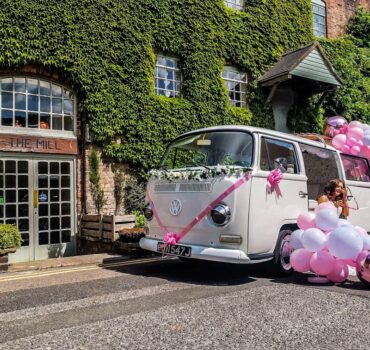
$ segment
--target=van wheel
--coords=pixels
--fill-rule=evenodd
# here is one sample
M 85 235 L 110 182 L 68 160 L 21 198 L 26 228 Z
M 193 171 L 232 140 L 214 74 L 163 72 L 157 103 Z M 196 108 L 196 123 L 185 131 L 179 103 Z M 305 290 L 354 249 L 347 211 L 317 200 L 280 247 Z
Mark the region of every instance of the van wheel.
M 291 249 L 289 243 L 289 239 L 292 232 L 289 228 L 280 232 L 274 254 L 274 258 L 272 261 L 273 267 L 277 274 L 283 276 L 287 276 L 293 274 L 293 270 L 290 263 L 290 259 Z

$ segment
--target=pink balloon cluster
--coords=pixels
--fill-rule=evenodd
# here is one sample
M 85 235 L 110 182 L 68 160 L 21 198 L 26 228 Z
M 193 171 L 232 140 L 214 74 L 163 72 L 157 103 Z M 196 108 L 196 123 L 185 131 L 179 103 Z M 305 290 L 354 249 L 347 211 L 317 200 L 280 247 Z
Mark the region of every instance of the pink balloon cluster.
M 292 250 L 290 258 L 290 262 L 293 269 L 299 272 L 306 272 L 311 271 L 320 276 L 326 276 L 331 282 L 342 283 L 347 279 L 349 272 L 348 265 L 356 267 L 358 274 L 365 257 L 369 254 L 370 248 L 370 237 L 364 229 L 358 226 L 354 227 L 349 221 L 339 218 L 335 206 L 330 203 L 322 203 L 316 208 L 315 212 L 305 212 L 300 214 L 297 221 L 299 229 L 293 232 L 290 237 L 290 246 Z
M 344 153 L 359 156 L 365 157 L 370 159 L 370 125 L 365 124 L 358 121 L 352 121 L 351 123 L 345 124 L 341 127 L 333 130 L 334 136 L 332 140 L 332 144 L 335 148 Z

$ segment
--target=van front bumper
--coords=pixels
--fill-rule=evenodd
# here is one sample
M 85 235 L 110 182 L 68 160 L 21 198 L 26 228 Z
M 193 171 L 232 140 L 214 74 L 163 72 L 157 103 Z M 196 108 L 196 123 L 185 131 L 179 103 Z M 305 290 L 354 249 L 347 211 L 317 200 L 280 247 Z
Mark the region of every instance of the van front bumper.
M 264 261 L 262 260 L 255 261 L 250 259 L 244 251 L 237 249 L 232 249 L 218 248 L 208 247 L 190 244 L 182 244 L 180 241 L 179 244 L 184 246 L 191 247 L 191 254 L 190 258 L 195 259 L 214 261 L 229 263 L 242 264 L 250 264 L 262 262 Z M 158 243 L 163 241 L 156 239 L 147 237 L 145 238 L 141 238 L 139 244 L 141 248 L 147 250 L 159 253 L 157 250 Z

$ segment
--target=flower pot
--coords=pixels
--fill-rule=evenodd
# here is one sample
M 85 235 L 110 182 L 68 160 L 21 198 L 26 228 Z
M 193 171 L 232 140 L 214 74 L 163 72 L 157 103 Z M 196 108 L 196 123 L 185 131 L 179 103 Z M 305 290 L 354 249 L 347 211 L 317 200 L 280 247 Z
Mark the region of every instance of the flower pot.
M 0 273 L 9 271 L 8 270 L 9 265 L 8 260 L 8 255 L 9 253 L 13 253 L 17 250 L 14 248 L 8 248 L 10 249 L 6 249 L 0 250 Z

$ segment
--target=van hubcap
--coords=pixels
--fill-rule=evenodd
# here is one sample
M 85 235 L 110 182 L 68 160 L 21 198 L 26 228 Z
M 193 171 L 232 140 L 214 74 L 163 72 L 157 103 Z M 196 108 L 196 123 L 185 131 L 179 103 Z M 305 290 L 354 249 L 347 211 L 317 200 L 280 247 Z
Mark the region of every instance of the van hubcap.
M 289 235 L 286 235 L 283 239 L 280 246 L 280 255 L 279 253 L 280 259 L 280 263 L 283 269 L 287 271 L 291 269 L 290 258 L 291 252 L 292 250 L 289 241 Z

